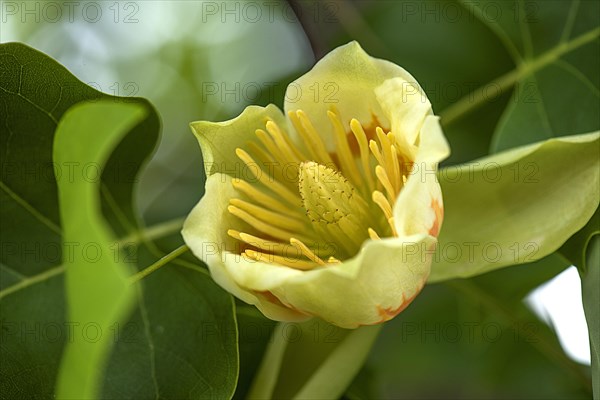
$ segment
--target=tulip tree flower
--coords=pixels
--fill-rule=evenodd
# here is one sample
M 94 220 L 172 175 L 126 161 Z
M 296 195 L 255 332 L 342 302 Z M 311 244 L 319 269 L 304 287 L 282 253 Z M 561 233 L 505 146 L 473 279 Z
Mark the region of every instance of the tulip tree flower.
M 581 198 L 535 206 L 535 198 L 543 195 L 547 181 L 555 171 L 552 154 L 578 159 L 589 143 L 598 141 L 598 134 L 577 135 L 513 150 L 490 159 L 502 170 L 523 160 L 549 165 L 541 173 L 542 185 L 515 186 L 504 181 L 480 183 L 481 167 L 470 168 L 476 182 L 454 184 L 460 166 L 444 179 L 438 173 L 438 163 L 449 155 L 449 148 L 431 104 L 414 78 L 398 65 L 368 56 L 355 41 L 328 53 L 312 70 L 288 86 L 284 113 L 274 106 L 246 108 L 240 116 L 227 122 L 193 122 L 191 126 L 201 145 L 207 178 L 205 195 L 184 222 L 183 237 L 193 253 L 207 264 L 216 283 L 240 299 L 256 306 L 268 317 L 280 321 L 302 321 L 315 316 L 344 329 L 387 322 L 407 307 L 428 281 L 470 276 L 504 266 L 538 259 L 554 251 L 588 221 L 598 204 L 598 183 L 597 160 L 581 166 L 572 188 L 582 192 Z M 529 241 L 537 246 L 536 254 L 506 252 L 498 260 L 465 253 L 452 262 L 439 259 L 439 247 L 447 240 L 460 239 L 463 244 L 487 234 L 502 249 L 510 247 L 509 240 Z M 511 197 L 510 207 L 496 206 L 512 194 L 530 199 L 526 205 Z M 563 210 L 552 223 L 547 222 L 552 207 Z M 463 201 L 464 192 L 473 191 L 473 204 Z M 469 216 L 462 203 L 469 204 L 474 216 Z M 445 214 L 448 222 L 441 234 Z

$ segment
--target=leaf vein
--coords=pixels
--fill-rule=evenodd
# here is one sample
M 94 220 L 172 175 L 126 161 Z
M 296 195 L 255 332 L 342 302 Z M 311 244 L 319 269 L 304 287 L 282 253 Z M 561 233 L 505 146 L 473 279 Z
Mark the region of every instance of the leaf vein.
M 561 33 L 560 43 L 566 42 L 570 37 L 575 19 L 579 10 L 580 0 L 573 0 L 571 4 L 562 34 Z
M 545 104 L 540 92 L 541 89 L 538 80 L 533 72 L 531 75 L 532 80 L 535 81 L 536 86 L 538 90 L 538 94 L 537 99 L 540 100 L 536 102 L 536 107 L 541 118 L 543 124 L 546 128 L 550 135 L 548 135 L 548 138 L 551 138 L 555 136 L 554 131 L 547 112 Z
M 26 210 L 39 221 L 55 233 L 62 235 L 61 228 L 48 218 L 46 217 L 16 193 L 9 188 L 4 182 L 0 181 L 0 188 L 6 193 L 22 207 Z
M 44 109 L 20 93 L 20 87 L 18 93 L 12 92 L 1 87 L 0 86 L 0 90 L 1 90 L 6 93 L 9 94 L 15 95 L 21 98 L 30 104 L 49 117 L 55 125 L 58 125 L 58 120 L 48 111 Z
M 521 15 L 518 16 L 519 28 L 520 35 L 523 42 L 524 50 L 526 59 L 531 59 L 533 56 L 533 47 L 530 29 L 529 28 L 529 24 L 525 22 L 527 17 L 525 7 L 524 0 L 519 0 L 518 5 Z
M 144 295 L 141 286 L 138 285 L 138 292 L 140 312 L 142 319 L 144 327 L 144 333 L 146 337 L 150 354 L 150 370 L 155 392 L 155 400 L 158 400 L 160 397 L 158 383 L 156 375 L 156 359 L 155 348 L 152 336 L 150 329 L 150 325 L 148 317 L 147 312 Z
M 572 64 L 562 59 L 558 59 L 554 63 L 557 67 L 561 68 L 570 74 L 586 86 L 598 97 L 600 97 L 600 89 L 594 85 L 584 73 L 583 73 Z
M 18 283 L 0 291 L 0 299 L 1 299 L 9 295 L 26 288 L 35 284 L 40 283 L 60 274 L 64 273 L 66 269 L 66 265 L 59 265 L 34 276 L 24 279 Z
M 459 0 L 458 3 L 492 31 L 502 43 L 510 54 L 516 64 L 520 64 L 522 61 L 522 56 L 506 32 L 497 24 L 491 23 L 488 18 L 484 17 L 481 9 L 478 5 L 478 3 L 474 3 L 468 2 L 468 7 L 465 0 Z
M 1 263 L 3 264 L 0 264 L 0 268 L 4 268 L 6 270 L 16 276 L 21 280 L 27 279 L 27 276 L 6 265 L 6 264 Z

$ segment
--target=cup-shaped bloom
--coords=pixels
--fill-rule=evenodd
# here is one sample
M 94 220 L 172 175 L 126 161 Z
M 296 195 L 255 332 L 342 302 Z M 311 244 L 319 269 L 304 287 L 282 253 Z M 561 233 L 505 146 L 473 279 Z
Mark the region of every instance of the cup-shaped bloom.
M 317 63 L 313 69 L 288 86 L 285 101 L 285 115 L 275 106 L 260 107 L 250 106 L 237 118 L 224 122 L 193 122 L 191 126 L 201 145 L 207 177 L 205 194 L 184 223 L 183 237 L 195 255 L 207 264 L 215 281 L 228 291 L 245 302 L 256 305 L 268 318 L 286 321 L 301 320 L 316 316 L 344 328 L 386 322 L 407 307 L 426 283 L 443 217 L 442 195 L 436 176 L 437 164 L 449 154 L 449 148 L 427 98 L 415 79 L 402 68 L 390 62 L 369 57 L 355 41 L 334 50 Z

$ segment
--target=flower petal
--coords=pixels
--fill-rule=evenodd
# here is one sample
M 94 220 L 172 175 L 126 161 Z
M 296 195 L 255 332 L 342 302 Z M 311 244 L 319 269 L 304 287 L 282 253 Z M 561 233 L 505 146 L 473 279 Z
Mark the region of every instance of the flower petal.
M 266 107 L 252 106 L 247 107 L 240 115 L 233 119 L 221 122 L 199 121 L 190 123 L 190 127 L 200 143 L 203 157 L 206 175 L 208 176 L 218 172 L 237 177 L 243 176 L 245 165 L 236 157 L 235 148 L 246 146 L 247 142 L 256 142 L 255 129 L 264 129 L 267 121 L 271 119 L 282 126 L 286 124 L 284 116 L 276 105 L 271 104 Z
M 327 116 L 327 111 L 333 106 L 338 109 L 346 129 L 350 132 L 349 123 L 352 118 L 356 119 L 365 127 L 381 126 L 386 132 L 395 127 L 399 132 L 410 135 L 409 129 L 417 125 L 421 122 L 426 114 L 431 113 L 431 107 L 424 93 L 414 78 L 402 68 L 388 61 L 374 58 L 368 55 L 357 42 L 353 41 L 330 52 L 307 73 L 290 84 L 287 89 L 285 99 L 285 112 L 302 110 L 309 115 L 314 125 L 319 128 L 320 136 L 327 141 L 327 145 L 332 149 L 334 133 L 333 128 Z M 375 89 L 379 87 L 377 95 Z
M 401 145 L 404 152 L 409 158 L 414 159 L 417 151 L 417 146 L 419 143 L 419 136 L 423 125 L 427 117 L 433 115 L 431 105 L 426 95 L 415 80 L 407 80 L 406 77 L 397 77 L 386 80 L 380 85 L 375 90 L 376 97 L 385 114 L 391 121 L 391 129 L 397 140 Z M 420 148 L 428 150 L 427 147 L 421 144 Z M 443 134 L 440 134 L 444 143 Z M 431 142 L 435 145 L 435 140 Z M 441 158 L 447 157 L 447 154 Z M 434 149 L 438 149 L 438 145 Z
M 450 150 L 439 124 L 439 118 L 434 116 L 427 116 L 420 131 L 419 136 L 420 144 L 418 148 L 412 172 L 399 195 L 394 208 L 394 219 L 398 235 L 403 236 L 418 234 L 428 234 L 437 237 L 441 227 L 444 211 L 441 189 L 436 175 L 438 162 L 447 157 Z
M 271 295 L 264 293 L 260 290 L 250 290 L 239 285 L 232 277 L 226 263 L 241 268 L 245 267 L 238 262 L 243 259 L 239 254 L 239 244 L 225 232 L 228 227 L 237 227 L 241 222 L 226 210 L 230 199 L 239 197 L 239 193 L 234 189 L 231 182 L 232 178 L 228 174 L 214 173 L 207 178 L 204 196 L 191 212 L 185 221 L 182 232 L 183 238 L 195 256 L 207 264 L 213 278 L 220 286 L 240 299 L 250 304 L 256 304 L 268 316 L 274 319 L 294 321 L 307 319 L 306 315 L 298 313 L 280 304 Z
M 263 292 L 270 292 L 284 304 L 288 305 L 302 314 L 318 316 L 328 322 L 344 328 L 355 328 L 361 325 L 370 325 L 384 322 L 392 318 L 405 308 L 421 290 L 429 274 L 431 260 L 437 239 L 428 235 L 415 235 L 409 237 L 367 241 L 357 256 L 344 262 L 308 271 L 300 271 L 265 263 L 257 262 L 227 263 L 228 272 L 241 286 Z M 256 304 L 268 317 L 281 320 L 265 309 L 265 303 Z

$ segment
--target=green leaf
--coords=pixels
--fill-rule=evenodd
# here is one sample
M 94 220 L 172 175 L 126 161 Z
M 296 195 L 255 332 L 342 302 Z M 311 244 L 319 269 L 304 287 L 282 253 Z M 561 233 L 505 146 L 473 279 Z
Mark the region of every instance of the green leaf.
M 344 399 L 353 400 L 366 400 L 376 398 L 383 398 L 380 391 L 376 384 L 377 382 L 377 378 L 373 372 L 372 367 L 365 365 L 348 388 L 344 395 Z
M 506 303 L 502 276 L 503 270 L 490 272 L 490 281 L 495 277 L 497 287 L 479 285 L 474 278 L 426 286 L 423 291 L 405 311 L 385 325 L 366 363 L 366 369 L 375 377 L 369 381 L 381 398 L 402 399 L 453 399 L 460 398 L 493 399 L 502 398 L 585 399 L 591 396 L 588 367 L 577 364 L 564 353 L 554 332 L 520 301 Z
M 500 35 L 516 60 L 518 69 L 513 77 L 516 90 L 495 131 L 491 148 L 495 152 L 549 138 L 599 130 L 598 111 L 600 107 L 600 80 L 597 72 L 600 67 L 599 47 L 600 27 L 600 6 L 598 2 L 588 1 L 545 1 L 492 2 L 505 17 L 495 20 L 485 19 L 492 29 Z M 489 4 L 485 1 L 471 4 L 480 12 Z
M 272 340 L 266 352 L 250 392 L 249 398 L 279 398 L 312 399 L 337 398 L 341 396 L 361 368 L 382 325 L 362 327 L 354 330 L 341 329 L 317 319 L 302 323 L 279 323 L 273 333 Z
M 102 212 L 112 231 L 121 238 L 109 249 L 111 254 L 136 263 L 138 268 L 143 269 L 183 242 L 179 232 L 181 221 L 170 221 L 147 230 L 140 226 L 133 201 L 138 172 L 157 141 L 160 123 L 155 111 L 145 100 L 110 97 L 95 91 L 82 83 L 52 59 L 22 44 L 0 44 L 1 85 L 0 96 L 0 123 L 7 128 L 0 132 L 2 171 L 0 185 L 1 215 L 0 306 L 2 317 L 2 341 L 0 371 L 0 392 L 9 398 L 53 398 L 58 368 L 63 348 L 79 331 L 65 318 L 63 261 L 55 170 L 63 177 L 82 172 L 83 166 L 52 164 L 52 144 L 56 123 L 70 106 L 84 100 L 110 99 L 116 103 L 140 103 L 146 106 L 149 116 L 129 132 L 110 156 L 102 172 L 101 199 Z M 115 341 L 102 386 L 102 398 L 156 397 L 156 392 L 165 397 L 229 397 L 235 388 L 237 368 L 236 323 L 230 296 L 214 284 L 203 268 L 185 261 L 186 257 L 180 257 L 143 280 L 137 294 L 138 304 L 128 322 L 112 326 L 103 333 Z M 224 333 L 203 338 L 202 327 L 209 327 Z M 155 244 L 151 240 L 169 232 L 178 232 Z M 208 369 L 205 360 L 210 360 L 213 369 Z M 214 374 L 214 368 L 219 368 L 222 374 Z
M 596 211 L 592 217 L 584 227 L 570 238 L 560 249 L 559 252 L 569 259 L 573 265 L 577 266 L 581 272 L 587 270 L 586 256 L 587 250 L 593 236 L 594 236 L 600 233 L 600 209 L 596 209 Z
M 489 272 L 472 278 L 474 282 L 484 290 L 494 294 L 506 304 L 513 303 L 520 303 L 532 291 L 544 283 L 548 281 L 573 264 L 557 252 L 555 252 L 539 260 L 529 263 L 516 265 Z
M 506 266 L 535 261 L 555 251 L 572 235 L 586 224 L 598 206 L 599 198 L 599 163 L 597 151 L 599 133 L 592 133 L 555 139 L 515 149 L 468 164 L 443 169 L 438 173 L 444 197 L 445 218 L 439 238 L 438 250 L 434 259 L 429 282 L 476 275 Z
M 68 343 L 65 349 L 58 378 L 56 393 L 59 398 L 85 399 L 97 397 L 100 382 L 111 344 L 111 336 L 102 334 L 125 318 L 134 301 L 134 292 L 128 281 L 129 269 L 120 257 L 115 258 L 110 248 L 115 239 L 103 220 L 100 205 L 100 179 L 90 179 L 83 174 L 74 174 L 73 179 L 58 178 L 59 200 L 65 257 L 62 264 L 66 266 L 66 295 L 68 303 L 68 318 L 77 328 L 81 325 L 81 333 Z M 92 164 L 101 171 L 113 149 L 130 128 L 145 118 L 146 110 L 142 105 L 120 104 L 105 100 L 95 104 L 85 103 L 72 107 L 61 119 L 56 131 L 54 143 L 54 162 L 60 165 L 74 164 L 79 165 Z M 82 251 L 71 251 L 75 244 L 82 246 Z
M 592 380 L 595 399 L 600 397 L 600 296 L 600 235 L 595 235 L 590 241 L 587 251 L 587 270 L 581 275 L 582 281 L 582 293 L 584 309 L 589 330 L 591 353 Z
M 75 335 L 74 328 L 65 317 L 63 274 L 64 270 L 56 179 L 54 175 L 67 179 L 83 173 L 86 166 L 92 180 L 98 171 L 93 165 L 59 165 L 52 162 L 52 145 L 57 124 L 66 110 L 80 101 L 107 98 L 116 102 L 133 101 L 148 106 L 146 101 L 138 99 L 125 99 L 107 96 L 83 84 L 56 62 L 39 52 L 19 43 L 0 44 L 0 123 L 3 127 L 0 136 L 1 149 L 0 211 L 3 227 L 0 233 L 2 248 L 0 263 L 0 303 L 3 331 L 1 357 L 12 362 L 1 363 L 0 370 L 3 377 L 0 389 L 7 397 L 52 397 L 63 345 Z M 102 211 L 116 209 L 110 199 L 131 199 L 131 190 L 137 171 L 156 141 L 158 133 L 158 118 L 151 109 L 148 118 L 121 143 L 108 161 L 102 175 Z M 104 214 L 116 226 L 116 215 L 130 215 L 131 205 L 123 204 L 119 212 Z M 139 131 L 150 125 L 155 129 Z M 120 170 L 120 180 L 113 174 Z M 138 153 L 131 153 L 130 148 L 136 148 Z M 81 252 L 80 247 L 73 249 Z
M 100 398 L 113 399 L 158 398 L 194 399 L 222 399 L 231 398 L 235 389 L 238 372 L 237 329 L 232 298 L 212 281 L 205 269 L 177 258 L 142 280 L 137 291 L 138 305 L 130 319 L 124 323 L 116 326 L 109 332 L 116 342 L 107 369 Z M 137 253 L 138 264 L 146 265 L 157 258 L 143 246 Z
M 236 308 L 239 336 L 238 344 L 240 361 L 240 371 L 234 399 L 244 399 L 248 398 L 248 393 L 261 361 L 276 325 L 276 321 L 268 319 L 253 306 L 237 301 Z

